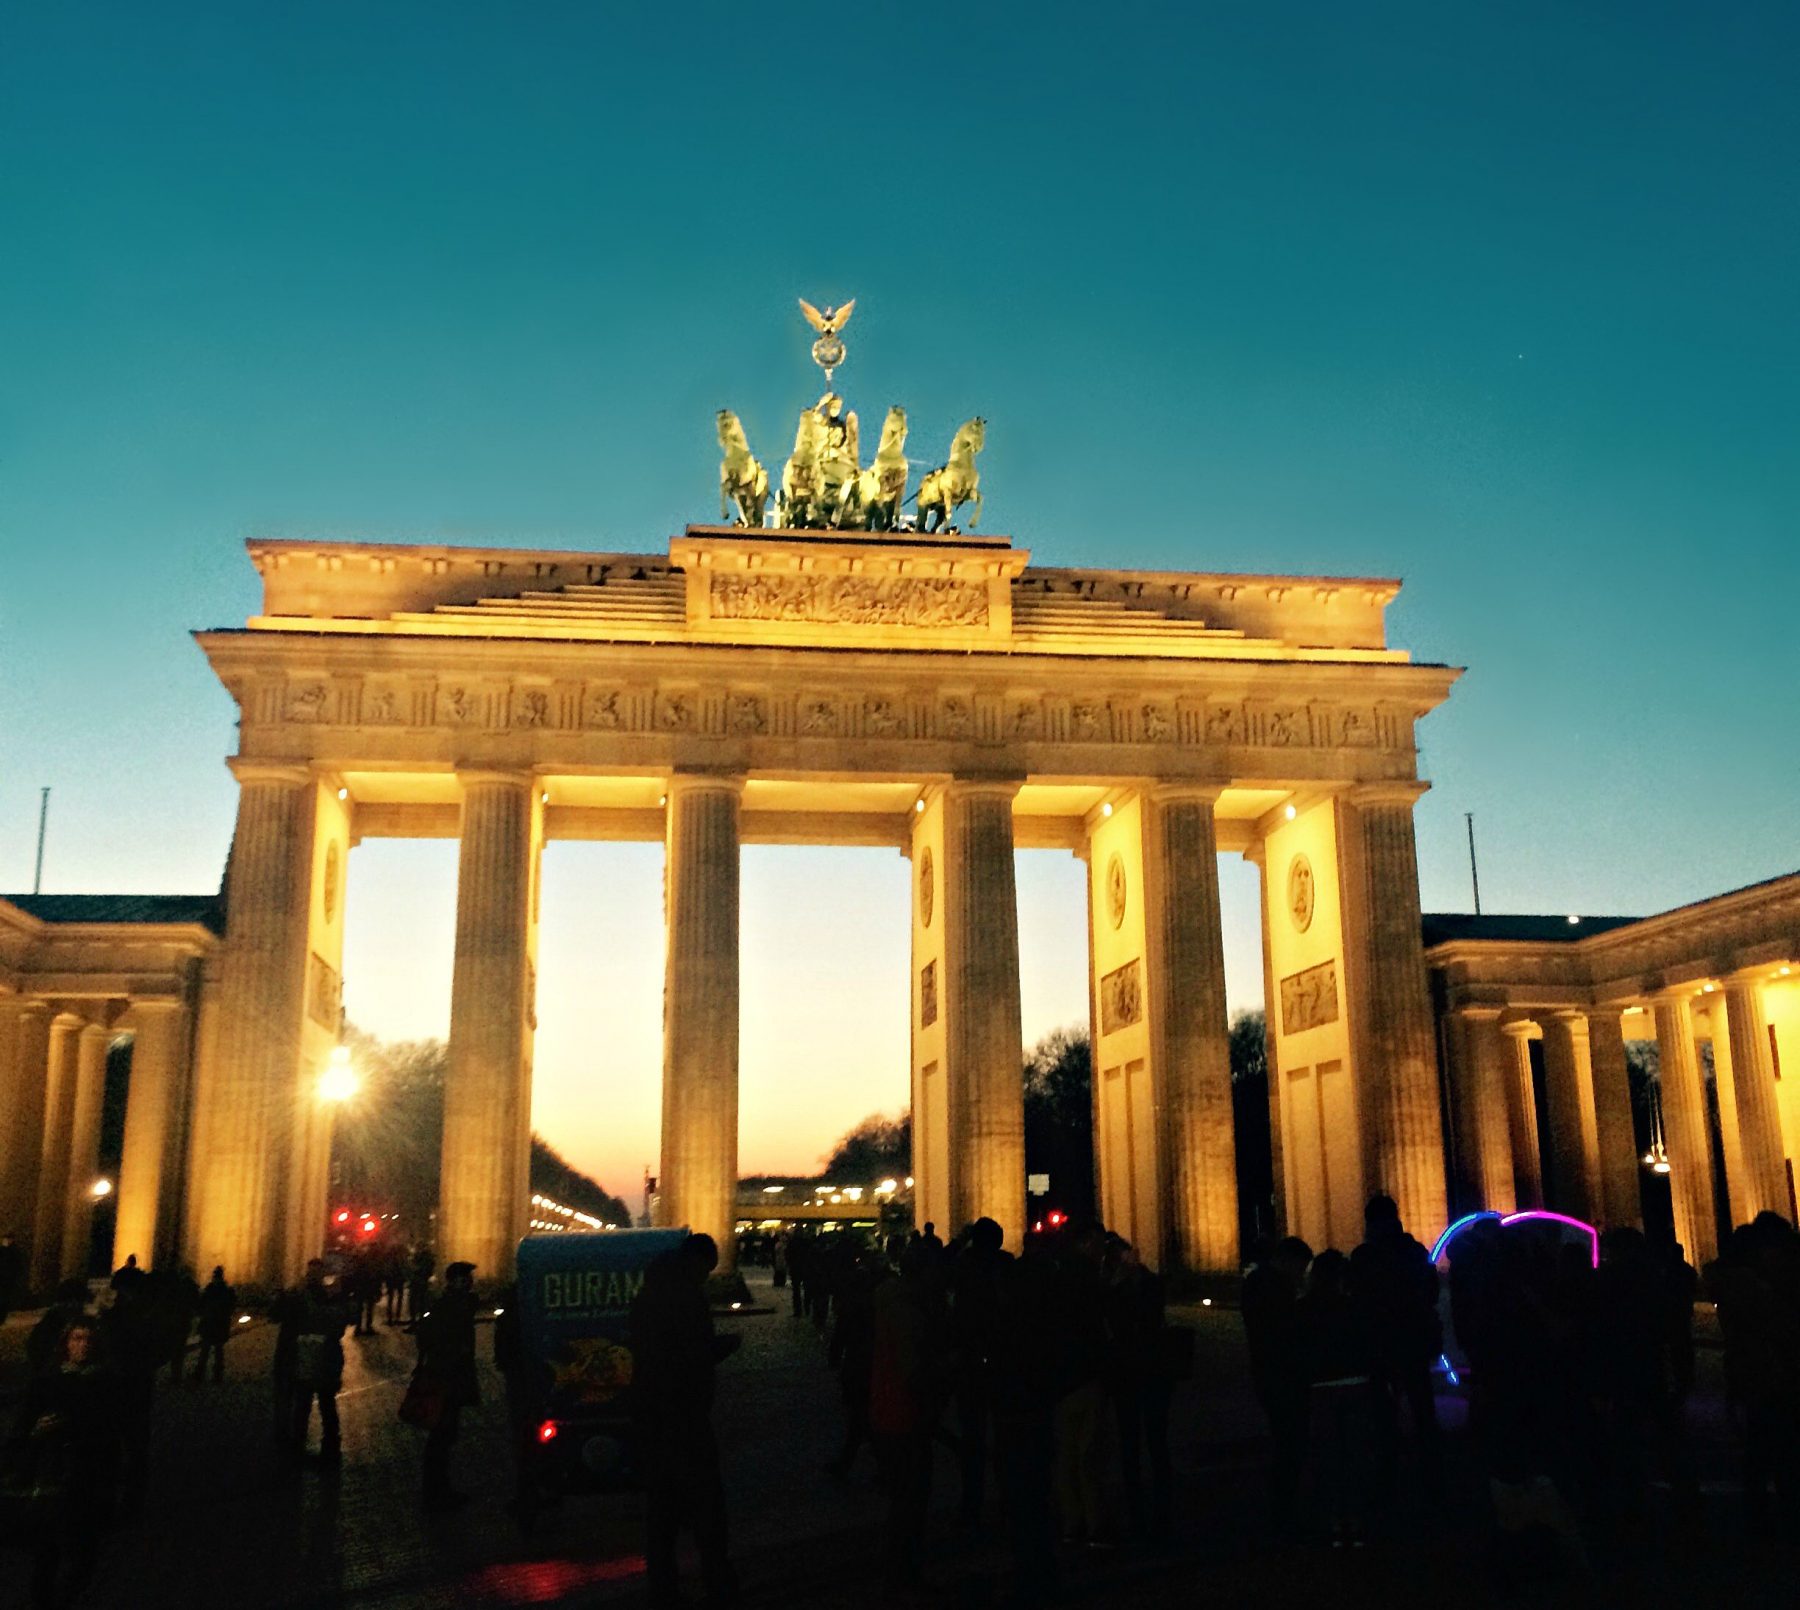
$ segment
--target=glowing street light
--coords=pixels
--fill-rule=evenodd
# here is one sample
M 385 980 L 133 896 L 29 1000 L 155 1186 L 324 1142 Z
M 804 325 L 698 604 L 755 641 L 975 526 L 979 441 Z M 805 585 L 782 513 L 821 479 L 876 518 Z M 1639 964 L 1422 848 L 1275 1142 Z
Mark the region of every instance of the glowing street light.
M 96 1200 L 104 1198 L 112 1192 L 114 1186 L 109 1178 L 101 1177 L 94 1180 L 90 1188 L 90 1193 Z
M 317 1091 L 320 1100 L 327 1103 L 342 1104 L 354 1098 L 360 1089 L 360 1079 L 351 1064 L 349 1048 L 341 1044 L 333 1048 L 326 1067 L 319 1077 Z

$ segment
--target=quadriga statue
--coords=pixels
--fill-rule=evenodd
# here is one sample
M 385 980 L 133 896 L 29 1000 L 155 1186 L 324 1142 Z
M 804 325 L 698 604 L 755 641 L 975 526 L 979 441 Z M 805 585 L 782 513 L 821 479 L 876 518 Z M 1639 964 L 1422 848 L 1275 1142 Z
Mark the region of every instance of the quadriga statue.
M 762 527 L 769 494 L 769 478 L 764 467 L 751 452 L 744 429 L 733 411 L 721 408 L 717 417 L 718 440 L 723 454 L 720 474 L 721 520 L 729 519 L 735 504 L 738 525 L 754 528 Z
M 954 436 L 947 464 L 930 472 L 922 479 L 918 495 L 917 525 L 921 532 L 953 530 L 949 522 L 961 504 L 972 502 L 975 509 L 968 522 L 969 530 L 975 529 L 980 515 L 979 476 L 975 460 L 985 443 L 985 421 L 978 416 L 964 424 Z
M 871 466 L 845 482 L 840 494 L 837 523 L 840 528 L 888 531 L 897 528 L 909 470 L 904 448 L 908 428 L 905 410 L 897 405 L 889 409 L 881 433 L 879 446 Z
M 784 467 L 777 507 L 777 524 L 786 529 L 803 529 L 818 523 L 823 506 L 821 460 L 825 444 L 825 421 L 814 408 L 806 408 L 800 412 L 793 454 Z

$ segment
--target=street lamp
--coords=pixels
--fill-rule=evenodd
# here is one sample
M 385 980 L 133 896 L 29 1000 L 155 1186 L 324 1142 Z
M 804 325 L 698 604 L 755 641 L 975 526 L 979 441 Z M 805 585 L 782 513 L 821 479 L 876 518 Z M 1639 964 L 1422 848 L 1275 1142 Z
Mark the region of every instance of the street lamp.
M 90 1193 L 96 1200 L 103 1199 L 113 1191 L 113 1185 L 110 1179 L 101 1176 L 95 1180 L 90 1187 Z
M 342 1104 L 354 1098 L 360 1087 L 360 1080 L 351 1064 L 349 1048 L 341 1044 L 333 1048 L 326 1067 L 318 1079 L 317 1093 L 320 1100 L 327 1103 Z

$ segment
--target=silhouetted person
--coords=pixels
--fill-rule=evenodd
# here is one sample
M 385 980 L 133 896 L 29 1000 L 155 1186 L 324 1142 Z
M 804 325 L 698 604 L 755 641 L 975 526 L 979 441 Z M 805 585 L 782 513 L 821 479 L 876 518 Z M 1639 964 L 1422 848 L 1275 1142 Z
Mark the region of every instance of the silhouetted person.
M 927 1243 L 921 1241 L 904 1249 L 897 1278 L 884 1282 L 874 1293 L 869 1421 L 889 1506 L 884 1564 L 893 1580 L 907 1585 L 920 1581 L 921 1552 L 929 1504 L 933 1436 L 941 1410 L 948 1365 L 943 1304 L 936 1261 Z
M 1290 1235 L 1271 1249 L 1264 1244 L 1245 1277 L 1241 1300 L 1253 1388 L 1270 1426 L 1272 1453 L 1270 1481 L 1270 1515 L 1277 1531 L 1291 1531 L 1298 1521 L 1300 1483 L 1305 1457 L 1310 1409 L 1311 1375 L 1300 1305 L 1313 1252 L 1306 1242 Z
M 1341 1253 L 1329 1249 L 1313 1258 L 1299 1310 L 1311 1377 L 1313 1439 L 1317 1455 L 1320 1493 L 1333 1547 L 1362 1547 L 1380 1383 L 1374 1375 L 1375 1346 L 1369 1333 L 1366 1306 L 1353 1294 L 1350 1263 Z
M 860 1249 L 840 1288 L 827 1360 L 838 1374 L 845 1419 L 844 1438 L 839 1451 L 827 1468 L 840 1479 L 847 1475 L 861 1446 L 870 1440 L 870 1381 L 874 1344 L 874 1305 L 878 1287 L 891 1275 L 884 1259 L 871 1251 Z
M 1732 1231 L 1718 1260 L 1707 1267 L 1706 1282 L 1717 1309 L 1724 1348 L 1728 1395 L 1742 1416 L 1744 1428 L 1743 1475 L 1746 1508 L 1751 1527 L 1764 1532 L 1779 1518 L 1787 1530 L 1800 1516 L 1800 1451 L 1795 1442 L 1800 1433 L 1800 1318 L 1791 1226 L 1771 1213 Z
M 31 1375 L 45 1374 L 60 1368 L 63 1361 L 63 1336 L 74 1322 L 87 1319 L 88 1287 L 83 1280 L 71 1278 L 60 1281 L 54 1291 L 53 1297 L 27 1337 L 26 1350 L 28 1368 Z
M 1162 1278 L 1144 1266 L 1135 1248 L 1117 1235 L 1107 1237 L 1103 1261 L 1104 1303 L 1108 1348 L 1107 1378 L 1118 1432 L 1120 1463 L 1130 1520 L 1139 1536 L 1159 1540 L 1167 1536 L 1171 1518 L 1172 1476 L 1168 1437 L 1168 1420 L 1174 1381 Z M 1149 1479 L 1147 1492 L 1144 1478 L 1147 1465 Z
M 171 1384 L 178 1384 L 182 1378 L 189 1335 L 199 1311 L 200 1288 L 186 1268 L 182 1267 L 171 1274 L 153 1268 L 146 1277 L 156 1318 L 160 1356 L 168 1362 Z
M 324 1261 L 315 1258 L 308 1263 L 305 1282 L 296 1296 L 292 1318 L 293 1341 L 291 1418 L 288 1433 L 290 1453 L 297 1458 L 304 1454 L 313 1402 L 318 1402 L 321 1430 L 320 1459 L 334 1465 L 341 1459 L 341 1433 L 336 1399 L 342 1383 L 343 1363 L 342 1333 L 351 1320 L 344 1303 L 327 1288 Z
M 398 1324 L 402 1319 L 407 1279 L 407 1261 L 404 1248 L 396 1244 L 387 1250 L 382 1263 L 382 1282 L 386 1300 L 385 1317 L 390 1325 Z
M 435 1270 L 435 1258 L 430 1248 L 421 1244 L 415 1250 L 412 1258 L 408 1284 L 408 1322 L 416 1325 L 423 1313 L 430 1305 L 432 1275 Z
M 110 1281 L 110 1287 L 116 1294 L 144 1279 L 146 1274 L 139 1266 L 136 1253 L 128 1254 L 125 1264 L 113 1272 Z
M 420 1368 L 434 1381 L 442 1396 L 442 1411 L 428 1431 L 423 1454 L 423 1496 L 428 1509 L 445 1510 L 460 1506 L 466 1499 L 450 1482 L 449 1468 L 463 1410 L 480 1402 L 475 1357 L 475 1299 L 473 1285 L 474 1265 L 463 1260 L 446 1265 L 444 1286 L 416 1326 Z
M 934 1221 L 926 1221 L 922 1226 L 919 1238 L 920 1243 L 926 1247 L 928 1253 L 934 1257 L 941 1257 L 945 1249 L 943 1242 L 937 1233 Z
M 236 1302 L 234 1288 L 225 1281 L 223 1267 L 215 1266 L 208 1283 L 200 1293 L 197 1329 L 198 1345 L 192 1380 L 199 1383 L 204 1377 L 209 1356 L 212 1361 L 214 1383 L 223 1381 L 224 1345 L 230 1333 Z
M 1381 1451 L 1380 1478 L 1385 1496 L 1392 1497 L 1398 1467 L 1400 1410 L 1405 1407 L 1415 1445 L 1422 1484 L 1428 1500 L 1439 1495 L 1439 1440 L 1431 1370 L 1442 1349 L 1442 1329 L 1438 1311 L 1439 1278 L 1426 1248 L 1403 1229 L 1394 1199 L 1380 1193 L 1369 1200 L 1364 1213 L 1365 1239 L 1350 1258 L 1351 1286 L 1361 1310 L 1375 1381 L 1374 1405 Z
M 120 1434 L 116 1382 L 102 1363 L 97 1326 L 87 1318 L 76 1318 L 60 1329 L 53 1367 L 31 1377 L 0 1460 L 9 1487 L 34 1494 L 31 1513 L 32 1604 L 44 1610 L 72 1605 L 91 1578 L 105 1530 L 111 1519 L 118 1473 Z
M 974 1221 L 949 1265 L 952 1392 L 956 1408 L 961 1486 L 960 1515 L 965 1526 L 978 1526 L 984 1505 L 994 1394 L 994 1375 L 1000 1343 L 1001 1285 L 1012 1256 L 1003 1250 L 1003 1230 L 997 1222 L 985 1216 Z
M 1095 1547 L 1115 1546 L 1116 1528 L 1105 1484 L 1116 1435 L 1107 1378 L 1108 1352 L 1101 1263 L 1102 1237 L 1096 1226 L 1084 1225 L 1051 1239 L 1059 1243 L 1057 1296 L 1062 1382 L 1054 1413 L 1057 1495 L 1063 1537 Z
M 1001 1490 L 1013 1579 L 1012 1604 L 1034 1607 L 1046 1602 L 1056 1586 L 1056 1531 L 1053 1490 L 1054 1448 L 1053 1412 L 1064 1377 L 1058 1334 L 1062 1319 L 1056 1263 L 1044 1236 L 1027 1236 L 1021 1256 L 1002 1267 L 999 1278 L 999 1313 L 991 1377 L 995 1467 Z
M 16 1245 L 14 1236 L 10 1231 L 0 1235 L 0 1325 L 4 1323 L 11 1311 L 22 1300 L 25 1272 L 25 1261 L 22 1249 Z
M 120 1497 L 123 1511 L 132 1518 L 140 1514 L 147 1495 L 151 1431 L 155 1378 L 168 1352 L 151 1282 L 140 1272 L 117 1288 L 114 1302 L 99 1320 L 104 1365 L 114 1374 L 120 1445 Z
M 726 1512 L 711 1414 L 717 1364 L 738 1347 L 739 1337 L 714 1335 L 705 1285 L 719 1258 L 714 1241 L 699 1233 L 652 1261 L 630 1310 L 630 1340 L 633 1357 L 632 1399 L 637 1462 L 646 1490 L 646 1561 L 650 1601 L 655 1610 L 681 1605 L 676 1539 L 684 1525 L 693 1530 L 709 1603 L 723 1606 L 737 1602 L 737 1583 L 729 1558 Z

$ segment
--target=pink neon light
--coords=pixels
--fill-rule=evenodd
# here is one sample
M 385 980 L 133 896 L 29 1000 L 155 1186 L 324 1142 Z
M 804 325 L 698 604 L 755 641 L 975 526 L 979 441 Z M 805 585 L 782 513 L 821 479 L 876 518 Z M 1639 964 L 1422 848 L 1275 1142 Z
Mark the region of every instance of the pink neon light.
M 1597 1229 L 1592 1225 L 1571 1216 L 1548 1210 L 1526 1210 L 1502 1217 L 1500 1222 L 1503 1228 L 1526 1220 L 1546 1220 L 1556 1222 L 1582 1231 L 1589 1237 L 1591 1266 L 1597 1269 L 1600 1260 Z

